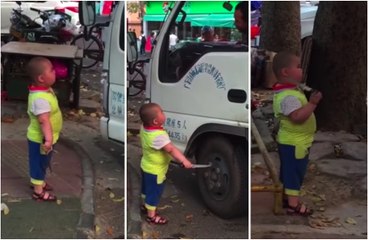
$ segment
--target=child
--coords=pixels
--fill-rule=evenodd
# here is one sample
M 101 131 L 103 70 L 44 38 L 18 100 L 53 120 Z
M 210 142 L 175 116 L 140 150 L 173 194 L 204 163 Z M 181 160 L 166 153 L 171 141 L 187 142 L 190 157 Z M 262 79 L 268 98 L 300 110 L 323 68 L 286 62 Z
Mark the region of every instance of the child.
M 62 115 L 58 105 L 57 99 L 51 87 L 55 81 L 55 71 L 52 64 L 47 58 L 41 57 L 36 57 L 31 59 L 27 66 L 27 71 L 32 80 L 32 84 L 29 88 L 28 107 L 27 111 L 30 118 L 30 124 L 27 131 L 27 135 L 29 150 L 29 161 L 31 181 L 34 189 L 33 196 L 32 194 L 33 199 L 40 201 L 56 201 L 57 197 L 48 192 L 53 190 L 45 181 L 46 170 L 49 164 L 51 158 L 53 146 L 57 141 L 62 127 Z
M 156 209 L 163 191 L 166 174 L 171 158 L 174 158 L 186 168 L 192 168 L 192 164 L 171 142 L 167 133 L 162 127 L 165 122 L 165 116 L 160 106 L 154 103 L 143 104 L 139 112 L 143 126 L 140 131 L 140 136 L 143 154 L 141 162 L 142 176 L 142 194 L 145 204 L 142 209 L 147 211 L 147 221 L 156 224 L 165 224 L 169 221 L 167 219 L 157 214 Z
M 277 138 L 280 160 L 281 164 L 280 169 L 280 179 L 284 186 L 284 193 L 287 197 L 284 201 L 284 207 L 287 207 L 287 213 L 293 215 L 298 215 L 306 216 L 310 215 L 314 212 L 299 200 L 300 190 L 307 167 L 308 161 L 309 148 L 311 147 L 316 129 L 316 121 L 313 113 L 323 95 L 319 92 L 312 93 L 308 102 L 304 94 L 298 87 L 302 80 L 302 70 L 300 66 L 300 58 L 293 54 L 285 52 L 281 52 L 276 55 L 273 60 L 273 70 L 278 81 L 273 88 L 275 92 L 273 103 L 273 107 L 276 118 L 280 121 L 280 127 L 278 131 Z

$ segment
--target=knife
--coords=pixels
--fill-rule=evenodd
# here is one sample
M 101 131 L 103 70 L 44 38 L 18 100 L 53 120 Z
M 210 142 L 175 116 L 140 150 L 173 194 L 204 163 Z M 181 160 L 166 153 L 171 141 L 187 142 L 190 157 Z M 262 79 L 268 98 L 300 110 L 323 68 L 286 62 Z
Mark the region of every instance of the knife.
M 211 162 L 207 164 L 192 164 L 192 168 L 208 168 L 212 166 L 212 162 Z M 185 166 L 182 164 L 180 164 L 176 162 L 172 162 L 171 164 L 175 166 L 179 167 L 179 166 L 183 168 Z

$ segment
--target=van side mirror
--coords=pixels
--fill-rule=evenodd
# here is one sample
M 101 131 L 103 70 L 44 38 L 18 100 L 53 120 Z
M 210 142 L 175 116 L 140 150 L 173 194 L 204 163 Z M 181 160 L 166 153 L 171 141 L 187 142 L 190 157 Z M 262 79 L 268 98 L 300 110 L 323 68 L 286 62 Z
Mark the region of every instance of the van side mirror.
M 127 46 L 128 44 L 127 51 L 127 61 L 129 62 L 133 62 L 137 61 L 138 57 L 138 56 L 137 38 L 135 32 L 128 32 L 127 35 Z
M 93 1 L 80 1 L 78 7 L 79 5 L 79 18 L 81 25 L 86 26 L 90 26 L 94 24 L 95 24 L 96 17 L 95 10 L 95 2 Z

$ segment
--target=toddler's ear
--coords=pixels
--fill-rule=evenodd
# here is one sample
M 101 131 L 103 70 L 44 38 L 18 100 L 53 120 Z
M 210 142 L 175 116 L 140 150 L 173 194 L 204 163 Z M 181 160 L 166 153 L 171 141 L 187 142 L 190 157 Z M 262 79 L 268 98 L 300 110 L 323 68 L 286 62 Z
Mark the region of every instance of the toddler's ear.
M 39 75 L 37 78 L 37 82 L 42 83 L 44 83 L 44 80 L 42 75 Z
M 288 68 L 281 68 L 280 71 L 280 75 L 283 76 L 288 76 L 289 73 Z
M 155 117 L 152 121 L 153 125 L 157 125 L 158 123 L 157 119 Z

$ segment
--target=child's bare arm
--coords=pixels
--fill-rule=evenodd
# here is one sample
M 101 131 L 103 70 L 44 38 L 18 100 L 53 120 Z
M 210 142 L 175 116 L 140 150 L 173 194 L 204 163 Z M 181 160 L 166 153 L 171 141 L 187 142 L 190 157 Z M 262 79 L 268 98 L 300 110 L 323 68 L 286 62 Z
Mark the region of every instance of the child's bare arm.
M 49 152 L 50 151 L 52 147 L 53 139 L 52 128 L 50 120 L 50 113 L 48 112 L 46 113 L 44 113 L 37 115 L 38 120 L 41 126 L 41 129 L 45 139 L 45 141 L 43 145 L 45 152 Z
M 185 168 L 192 168 L 192 163 L 182 154 L 180 150 L 175 147 L 171 142 L 163 147 L 163 150 L 170 154 L 176 161 L 183 164 Z
M 311 96 L 309 102 L 304 106 L 292 112 L 289 116 L 291 120 L 295 123 L 302 123 L 306 121 L 311 115 L 314 111 L 317 106 L 317 105 L 322 98 L 322 96 L 321 92 L 313 92 Z

